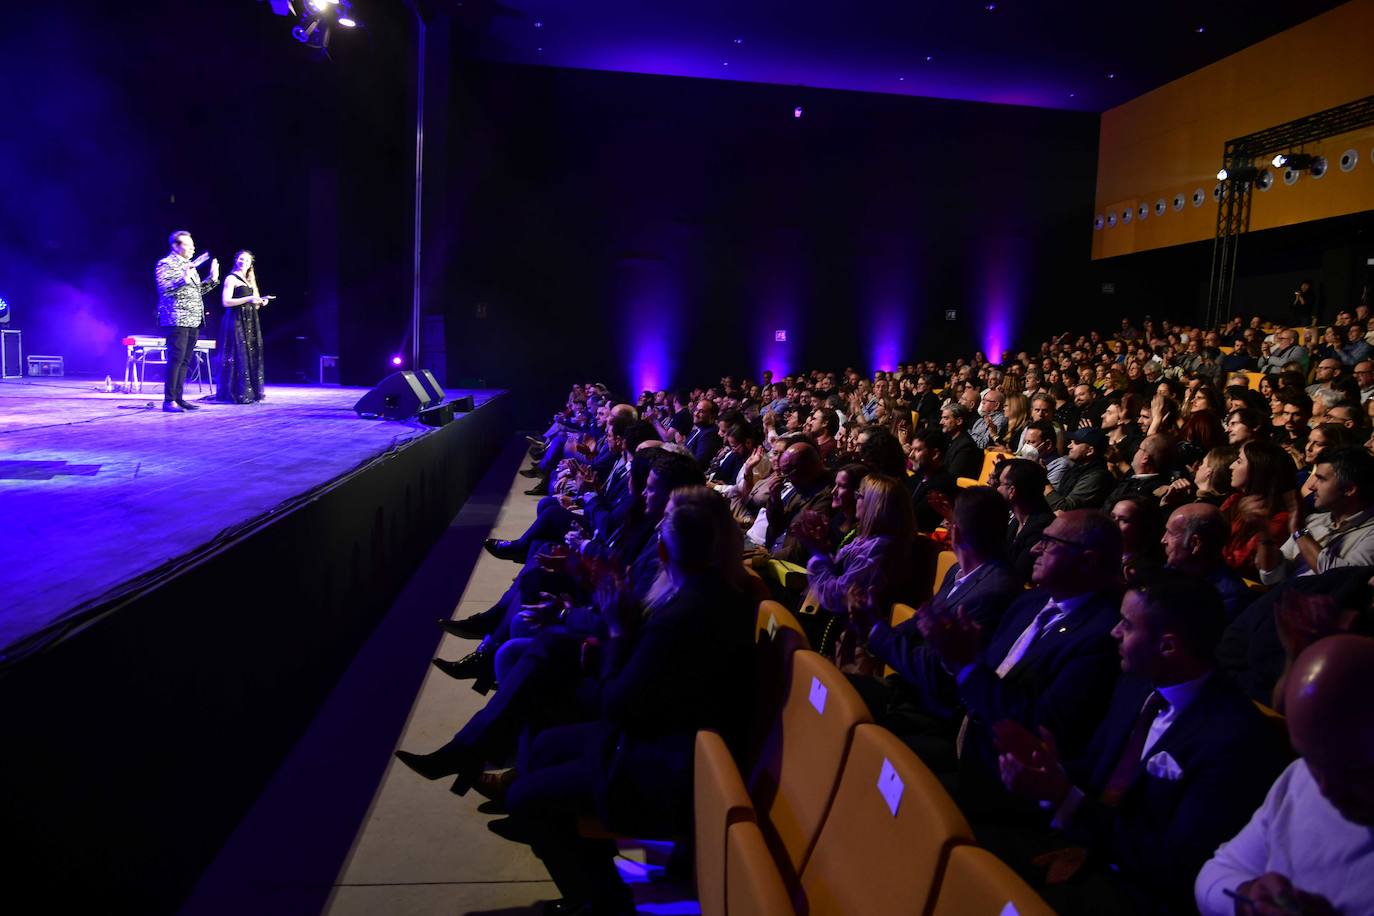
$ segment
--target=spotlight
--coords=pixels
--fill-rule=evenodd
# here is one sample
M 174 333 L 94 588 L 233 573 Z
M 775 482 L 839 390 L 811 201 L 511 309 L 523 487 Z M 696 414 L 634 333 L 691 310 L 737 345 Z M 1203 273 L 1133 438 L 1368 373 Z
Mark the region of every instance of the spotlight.
M 794 108 L 793 114 L 794 118 L 800 119 L 803 115 L 803 109 L 800 105 Z
M 1297 171 L 1308 170 L 1313 164 L 1315 159 L 1312 155 L 1300 153 L 1280 153 L 1273 158 L 1272 165 L 1276 168 L 1285 168 Z
M 1259 168 L 1252 166 L 1237 166 L 1230 168 L 1222 168 L 1217 174 L 1217 179 L 1221 181 L 1246 182 L 1253 182 L 1258 178 Z
M 10 323 L 11 313 L 9 304 L 2 298 L 0 298 L 0 325 L 4 325 Z
M 357 23 L 353 18 L 345 16 L 338 18 L 338 24 L 343 27 L 350 28 L 356 27 Z
M 391 360 L 392 365 L 398 367 L 403 364 L 403 358 L 399 355 L 394 355 Z

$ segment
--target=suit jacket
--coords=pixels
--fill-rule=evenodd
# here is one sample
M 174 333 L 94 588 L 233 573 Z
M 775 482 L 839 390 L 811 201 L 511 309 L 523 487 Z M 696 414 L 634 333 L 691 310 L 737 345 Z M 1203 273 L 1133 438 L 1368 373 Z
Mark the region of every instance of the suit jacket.
M 868 651 L 891 667 L 918 705 L 934 717 L 952 721 L 957 718 L 959 703 L 954 678 L 944 670 L 937 655 L 924 643 L 914 617 L 894 628 L 883 622 L 874 627 L 869 636 Z M 951 590 L 962 571 L 957 565 L 948 572 L 939 590 L 922 608 L 937 612 L 953 611 L 960 607 L 989 634 L 993 633 L 1005 610 L 1023 591 L 1022 582 L 1004 562 L 992 561 L 980 567 L 951 595 Z
M 1110 633 L 1118 621 L 1121 595 L 1114 591 L 1099 592 L 1032 643 L 1020 661 L 1000 679 L 995 670 L 1050 597 L 1046 591 L 1038 589 L 1023 593 L 1006 611 L 978 661 L 971 665 L 958 684 L 958 696 L 971 718 L 962 760 L 973 770 L 1000 783 L 991 734 L 992 725 L 1004 719 L 1013 719 L 1034 733 L 1043 725 L 1054 734 L 1061 752 L 1070 757 L 1080 752 L 1100 721 L 1119 671 L 1119 652 Z
M 1071 774 L 1089 773 L 1087 781 L 1074 780 L 1088 792 L 1068 825 L 1068 833 L 1113 867 L 1140 901 L 1139 912 L 1192 912 L 1194 878 L 1216 848 L 1244 827 L 1287 762 L 1273 729 L 1248 698 L 1220 672 L 1214 672 L 1202 685 L 1197 695 L 1146 753 L 1117 807 L 1108 807 L 1099 800 L 1153 686 L 1142 678 L 1124 674 L 1118 681 L 1107 716 L 1096 731 L 1080 765 L 1069 764 Z
M 1007 539 L 1008 547 L 1007 551 L 1008 561 L 1015 572 L 1025 582 L 1029 582 L 1034 562 L 1031 550 L 1040 540 L 1044 531 L 1055 518 L 1053 511 L 1046 511 L 1028 517 L 1024 525 L 1017 528 L 1015 517 L 1008 522 Z
M 768 516 L 767 543 L 773 546 L 771 553 L 774 558 L 803 565 L 810 559 L 810 551 L 789 532 L 792 521 L 803 511 L 814 510 L 829 517 L 832 498 L 832 485 L 822 480 L 822 485 L 809 496 L 795 486 L 782 505 L 782 511 L 775 514 L 770 508 Z
M 1094 459 L 1086 463 L 1072 465 L 1061 482 L 1061 486 L 1047 496 L 1051 508 L 1057 511 L 1085 508 L 1100 508 L 1117 483 L 1103 459 Z
M 618 829 L 645 829 L 650 836 L 683 829 L 690 823 L 694 740 L 698 729 L 717 729 L 737 750 L 748 732 L 750 707 L 738 700 L 755 686 L 751 665 L 756 605 L 750 596 L 730 590 L 718 573 L 710 570 L 689 581 L 661 605 L 649 612 L 636 637 L 609 640 L 603 657 L 602 722 L 607 731 L 606 780 L 597 793 L 606 819 Z
M 945 466 L 951 475 L 956 478 L 962 477 L 976 479 L 981 473 L 984 457 L 982 451 L 967 432 L 961 432 L 950 440 L 945 450 L 944 461 Z
M 722 442 L 714 423 L 705 427 L 696 427 L 689 433 L 685 444 L 703 471 L 708 467 L 712 459 L 721 448 Z
M 913 505 L 918 530 L 925 532 L 933 531 L 944 524 L 944 520 L 928 505 L 927 498 L 931 492 L 943 492 L 953 500 L 958 488 L 956 478 L 944 467 L 925 476 L 908 476 L 907 481 L 912 493 Z

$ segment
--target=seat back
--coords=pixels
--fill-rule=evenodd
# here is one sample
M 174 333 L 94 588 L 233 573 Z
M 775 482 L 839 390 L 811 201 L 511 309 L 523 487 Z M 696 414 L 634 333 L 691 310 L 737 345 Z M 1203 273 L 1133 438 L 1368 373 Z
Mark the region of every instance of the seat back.
M 806 649 L 792 653 L 784 699 L 750 772 L 747 786 L 765 836 L 791 892 L 817 837 L 836 788 L 855 725 L 872 721 L 867 707 L 842 673 L 820 655 Z
M 759 605 L 755 638 L 756 644 L 765 640 L 777 640 L 779 630 L 786 629 L 792 631 L 802 639 L 802 648 L 809 648 L 805 632 L 797 618 L 782 604 L 773 600 L 763 600 Z
M 892 609 L 890 620 L 890 626 L 896 627 L 915 616 L 915 608 L 903 603 L 895 603 Z M 885 678 L 896 673 L 894 669 L 889 665 L 884 665 L 883 676 Z
M 1260 382 L 1263 377 L 1263 373 L 1257 372 L 1244 372 L 1245 375 L 1252 390 L 1259 390 L 1259 386 Z
M 1055 912 L 1038 894 L 1005 864 L 985 849 L 968 845 L 959 845 L 951 850 L 931 916 L 964 916 L 968 914 L 987 914 L 991 916 L 1013 912 L 1019 916 L 1051 916 Z
M 721 736 L 714 731 L 702 730 L 697 733 L 694 758 L 694 828 L 696 885 L 702 916 L 724 916 L 726 909 L 725 891 L 727 878 L 726 837 L 730 827 L 735 823 L 755 820 L 754 810 L 735 762 Z
M 985 450 L 983 464 L 978 479 L 978 485 L 987 485 L 991 479 L 992 473 L 996 465 L 999 458 L 1003 457 L 1002 453 Z
M 727 846 L 726 883 L 722 890 L 729 916 L 795 916 L 783 879 L 756 823 L 746 821 L 733 824 L 728 831 Z M 703 902 L 702 916 L 708 913 Z
M 1287 728 L 1285 715 L 1275 709 L 1257 701 L 1252 701 L 1257 709 L 1264 717 L 1266 721 L 1271 727 L 1278 744 L 1290 760 L 1296 756 L 1292 746 L 1291 739 Z
M 754 719 L 745 758 L 741 763 L 745 773 L 751 772 L 774 726 L 785 696 L 792 655 L 799 650 L 809 649 L 809 641 L 796 617 L 777 601 L 765 600 L 759 606 L 756 629 L 755 662 Z
M 926 911 L 939 885 L 951 848 L 974 840 L 966 820 L 938 780 L 907 746 L 885 729 L 875 725 L 857 726 L 837 791 L 818 838 L 801 876 L 801 894 L 796 908 L 813 916 L 838 916 L 861 913 L 865 916 L 905 916 Z

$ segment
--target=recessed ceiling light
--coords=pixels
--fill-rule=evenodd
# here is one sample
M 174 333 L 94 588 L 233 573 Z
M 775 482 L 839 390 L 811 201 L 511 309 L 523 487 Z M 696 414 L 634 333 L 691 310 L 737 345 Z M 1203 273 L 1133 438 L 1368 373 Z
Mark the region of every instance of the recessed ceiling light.
M 1200 34 L 1206 33 L 1205 26 L 1199 26 L 1195 28 L 1195 33 Z
M 1074 98 L 1076 97 L 1076 93 L 1072 92 L 1068 93 L 1068 98 Z
M 904 78 L 905 79 L 903 76 L 899 76 L 898 79 L 899 82 L 904 82 Z
M 743 45 L 743 37 L 737 37 L 732 41 L 736 45 Z
M 924 58 L 925 62 L 932 62 L 934 59 L 933 55 L 926 55 Z
M 1106 75 L 1108 79 L 1115 79 L 1117 75 L 1113 72 L 1114 73 L 1109 73 Z
M 996 10 L 996 3 L 992 2 L 988 2 L 983 7 L 985 11 L 991 12 Z

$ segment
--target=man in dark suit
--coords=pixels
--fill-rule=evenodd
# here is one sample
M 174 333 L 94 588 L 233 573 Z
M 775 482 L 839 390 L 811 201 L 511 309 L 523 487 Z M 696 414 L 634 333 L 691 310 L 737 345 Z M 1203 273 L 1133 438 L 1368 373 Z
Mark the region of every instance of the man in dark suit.
M 1023 457 L 1004 462 L 999 468 L 996 477 L 996 489 L 1008 501 L 1011 511 L 1006 527 L 1007 559 L 1013 570 L 1025 581 L 1029 582 L 1035 558 L 1032 551 L 1043 533 L 1055 517 L 1045 498 L 1047 478 L 1043 465 Z
M 945 669 L 955 673 L 958 696 L 968 715 L 964 728 L 959 783 L 964 804 L 995 807 L 1006 800 L 1001 790 L 991 726 L 1010 718 L 1033 732 L 1042 726 L 1051 730 L 1069 753 L 1078 753 L 1090 738 L 1105 709 L 1119 667 L 1111 632 L 1119 616 L 1121 536 L 1114 522 L 1103 513 L 1083 510 L 1064 513 L 1047 527 L 1035 549 L 1032 581 L 1037 587 L 1012 603 L 989 639 L 967 614 L 920 614 L 921 630 Z
M 911 490 L 916 523 L 919 531 L 929 533 L 944 524 L 944 519 L 936 509 L 930 505 L 929 497 L 936 492 L 952 503 L 958 489 L 956 480 L 946 467 L 944 454 L 948 444 L 946 436 L 935 426 L 920 428 L 912 434 L 910 453 L 914 472 L 905 479 Z
M 832 494 L 832 481 L 815 447 L 807 442 L 795 442 L 785 450 L 779 460 L 780 474 L 773 482 L 766 505 L 767 517 L 766 547 L 773 558 L 801 564 L 810 559 L 810 551 L 799 539 L 790 533 L 791 524 L 802 512 L 810 510 L 829 516 Z
M 983 462 L 983 450 L 977 446 L 967 431 L 970 415 L 968 410 L 958 405 L 952 405 L 941 411 L 940 427 L 947 437 L 948 443 L 945 452 L 945 464 L 952 476 L 977 479 L 981 473 Z
M 1213 653 L 1224 625 L 1224 610 L 1217 592 L 1204 581 L 1175 570 L 1159 570 L 1132 586 L 1122 602 L 1121 618 L 1112 634 L 1118 643 L 1122 671 L 1107 714 L 1081 758 L 1062 767 L 1051 733 L 1036 737 L 1014 723 L 996 726 L 1002 779 L 1008 788 L 1052 813 L 1052 826 L 1062 832 L 1022 851 L 1036 854 L 1080 843 L 1090 856 L 1071 878 L 1040 889 L 1058 912 L 1190 912 L 1194 878 L 1215 849 L 1244 825 L 1285 764 L 1274 730 L 1241 691 L 1215 669 Z M 1028 860 L 1014 863 L 1037 878 Z M 1017 851 L 996 848 L 1005 857 L 1019 859 Z M 1003 836 L 996 829 L 982 831 L 988 838 Z
M 703 469 L 708 467 L 712 459 L 720 450 L 722 443 L 717 427 L 716 418 L 716 408 L 713 402 L 702 398 L 695 406 L 693 413 L 693 428 L 686 438 L 685 446 Z
M 863 620 L 864 608 L 854 611 L 855 624 L 868 631 L 868 651 L 894 669 L 895 674 L 880 683 L 870 678 L 851 678 L 880 724 L 894 732 L 936 769 L 952 769 L 953 743 L 962 714 L 954 681 L 919 633 L 919 616 L 893 627 L 880 619 Z M 919 614 L 949 615 L 958 610 L 991 634 L 1006 609 L 1024 591 L 1020 579 L 1006 566 L 1004 532 L 1007 509 L 1005 501 L 991 488 L 977 487 L 961 490 L 953 508 L 954 516 L 950 529 L 952 546 L 958 561 L 945 578 L 936 594 L 920 609 Z

